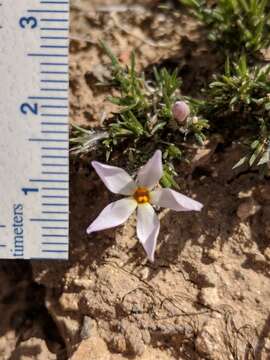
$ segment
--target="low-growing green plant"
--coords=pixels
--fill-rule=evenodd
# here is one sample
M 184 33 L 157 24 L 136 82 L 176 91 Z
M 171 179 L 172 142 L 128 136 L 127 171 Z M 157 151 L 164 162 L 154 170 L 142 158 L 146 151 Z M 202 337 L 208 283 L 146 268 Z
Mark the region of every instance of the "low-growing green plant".
M 101 43 L 102 47 L 111 60 L 111 78 L 108 85 L 117 90 L 118 96 L 110 96 L 108 100 L 119 106 L 119 110 L 110 121 L 105 122 L 104 131 L 80 129 L 77 125 L 73 131 L 72 142 L 72 150 L 78 153 L 88 152 L 94 145 L 97 136 L 104 136 L 103 140 L 99 143 L 106 152 L 107 161 L 113 152 L 122 152 L 128 159 L 128 168 L 133 172 L 153 155 L 155 149 L 161 149 L 164 155 L 164 175 L 161 183 L 166 186 L 177 186 L 174 180 L 175 173 L 175 161 L 185 160 L 184 154 L 186 147 L 184 146 L 187 141 L 200 144 L 205 140 L 204 130 L 208 127 L 207 121 L 195 115 L 197 109 L 190 104 L 191 112 L 185 122 L 180 124 L 175 120 L 172 111 L 173 106 L 177 100 L 183 98 L 179 91 L 181 83 L 176 71 L 169 73 L 165 68 L 160 70 L 154 69 L 152 78 L 146 78 L 143 73 L 139 74 L 136 71 L 135 54 L 132 52 L 130 66 L 123 66 L 111 51 L 106 44 Z
M 209 5 L 209 1 L 205 0 L 179 0 L 182 4 L 186 5 L 197 18 L 207 26 L 208 34 L 209 39 L 215 42 L 220 51 L 230 52 L 234 55 L 244 51 L 252 53 L 267 47 L 270 43 L 269 30 L 270 32 L 270 5 L 268 0 L 219 0 Z
M 248 147 L 247 154 L 239 160 L 235 167 L 246 163 L 250 166 L 270 164 L 270 66 L 249 66 L 245 55 L 240 56 L 238 62 L 231 62 L 227 57 L 224 74 L 214 75 L 213 80 L 203 92 L 203 99 L 198 100 L 181 96 L 179 89 L 182 83 L 175 72 L 170 73 L 165 69 L 158 70 L 154 68 L 152 76 L 147 78 L 143 73 L 138 74 L 136 70 L 135 55 L 132 53 L 130 66 L 123 66 L 107 46 L 102 44 L 104 50 L 111 60 L 111 77 L 105 85 L 115 89 L 118 94 L 107 99 L 120 107 L 112 119 L 105 122 L 102 129 L 84 129 L 74 125 L 71 139 L 72 151 L 76 153 L 87 153 L 99 149 L 102 154 L 106 154 L 107 162 L 113 153 L 122 154 L 128 159 L 126 166 L 132 173 L 151 157 L 156 149 L 162 149 L 164 164 L 164 173 L 162 184 L 169 187 L 177 185 L 173 178 L 177 175 L 175 165 L 180 161 L 187 161 L 186 151 L 190 147 L 203 145 L 207 135 L 213 132 L 222 134 L 231 141 L 237 141 Z M 184 109 L 184 121 L 177 119 L 177 114 L 181 114 Z M 189 110 L 183 102 L 177 100 L 185 100 L 189 105 Z
M 243 54 L 237 63 L 232 64 L 227 60 L 224 75 L 216 75 L 206 91 L 206 98 L 201 110 L 209 119 L 212 127 L 222 131 L 222 128 L 233 133 L 233 138 L 236 139 L 242 138 L 242 143 L 251 145 L 247 155 L 239 161 L 236 165 L 241 165 L 246 162 L 251 166 L 255 164 L 261 165 L 269 162 L 270 126 L 270 65 L 249 67 L 245 56 Z

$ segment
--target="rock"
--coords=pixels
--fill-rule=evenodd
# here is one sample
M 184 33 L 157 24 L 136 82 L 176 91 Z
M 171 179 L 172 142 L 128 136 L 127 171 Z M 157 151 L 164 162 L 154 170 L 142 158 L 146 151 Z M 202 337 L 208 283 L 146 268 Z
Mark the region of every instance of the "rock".
M 267 247 L 264 252 L 264 255 L 267 260 L 270 261 L 270 247 Z
M 219 251 L 215 249 L 210 249 L 207 253 L 208 257 L 212 260 L 215 261 L 222 257 L 222 253 Z
M 6 335 L 0 337 L 0 359 L 3 360 L 8 360 L 10 359 L 13 352 L 16 347 L 17 339 L 15 332 L 16 331 L 7 331 L 9 332 L 4 334 Z
M 258 190 L 259 190 L 259 195 L 262 200 L 270 201 L 270 186 L 268 185 L 263 185 L 265 186 L 260 186 Z
M 223 262 L 222 264 L 222 268 L 226 271 L 232 271 L 234 269 L 234 265 L 232 263 L 228 262 Z
M 211 307 L 215 307 L 220 304 L 220 299 L 218 293 L 217 288 L 213 287 L 202 288 L 198 296 L 201 303 L 207 306 Z
M 55 298 L 52 290 L 47 290 L 45 303 L 48 310 L 53 319 L 57 324 L 58 329 L 62 337 L 65 342 L 67 353 L 70 354 L 74 351 L 74 347 L 78 342 L 80 334 L 81 316 L 78 311 L 70 311 L 70 306 L 72 307 L 69 302 L 65 303 L 66 297 L 62 295 L 65 300 L 62 302 L 62 306 L 59 306 L 60 301 Z M 63 302 L 66 309 L 63 311 Z M 70 295 L 70 293 L 65 293 L 66 295 Z
M 37 360 L 56 360 L 57 356 L 56 355 L 51 353 L 48 349 L 45 341 L 41 339 L 37 338 L 31 338 L 28 340 L 20 343 L 19 345 L 13 353 L 12 355 L 12 359 L 25 360 L 30 360 L 28 359 Z
M 148 347 L 145 352 L 141 357 L 135 359 L 142 360 L 174 360 L 176 359 L 170 352 L 163 349 Z M 179 360 L 182 359 L 184 358 L 179 358 Z M 123 360 L 125 359 L 127 358 L 125 357 Z M 118 359 L 121 360 L 122 359 Z
M 209 288 L 214 288 L 219 281 L 217 274 L 214 272 L 207 271 L 207 269 L 203 269 L 201 273 L 204 277 L 205 282 L 205 286 L 202 287 Z
M 216 319 L 212 319 L 205 323 L 203 327 L 199 333 L 195 341 L 195 345 L 196 349 L 199 353 L 199 354 L 212 360 L 222 360 L 226 358 L 222 352 L 222 348 L 223 342 L 222 335 L 219 331 L 220 325 Z
M 95 296 L 93 292 L 91 291 L 85 290 L 81 292 L 81 299 L 80 303 L 81 311 L 89 315 L 97 313 L 101 313 L 105 316 L 109 316 L 114 317 L 116 316 L 115 309 L 115 308 L 104 302 L 102 297 L 101 295 Z
M 59 301 L 59 302 L 61 306 L 64 311 L 78 311 L 78 302 L 79 296 L 78 294 L 68 293 L 63 293 L 60 298 Z
M 264 349 L 268 351 L 269 353 L 270 351 L 270 338 L 268 337 L 269 338 L 265 338 Z
M 239 225 L 239 237 L 241 237 L 242 238 L 244 243 L 245 243 L 246 239 L 250 239 L 252 236 L 252 230 L 250 224 L 248 223 L 241 222 Z
M 111 346 L 114 351 L 119 353 L 123 353 L 126 352 L 127 348 L 127 346 L 125 338 L 122 334 L 118 334 L 118 335 L 113 336 L 113 338 L 111 342 Z
M 96 321 L 92 319 L 92 318 L 88 316 L 84 316 L 83 321 L 83 322 L 80 334 L 81 339 L 84 340 L 90 337 L 91 336 L 93 336 L 96 331 L 97 326 Z
M 139 275 L 142 280 L 147 280 L 149 278 L 150 270 L 148 267 L 144 267 L 138 271 Z
M 73 355 L 70 360 L 110 360 L 110 354 L 108 350 L 107 346 L 103 339 L 97 336 L 95 336 L 85 340 L 83 340 Z
M 254 262 L 259 263 L 263 263 L 261 264 L 265 263 L 265 256 L 263 254 L 259 253 L 255 253 L 253 257 Z
M 145 347 L 140 330 L 134 324 L 130 324 L 127 320 L 123 320 L 121 324 L 123 334 L 124 334 L 128 346 L 130 351 L 135 355 L 140 356 L 144 353 Z
M 192 163 L 193 167 L 205 165 L 209 160 L 213 152 L 212 149 L 208 148 L 203 149 L 203 148 L 197 150 L 195 155 L 192 160 Z
M 237 210 L 237 214 L 238 218 L 244 221 L 245 220 L 251 216 L 255 215 L 260 209 L 261 208 L 253 199 L 249 199 L 247 200 L 246 200 L 240 204 Z
M 252 187 L 251 189 L 244 191 L 242 191 L 238 192 L 238 198 L 241 199 L 248 199 L 252 197 L 254 190 Z
M 145 329 L 146 330 L 142 330 L 141 332 L 142 336 L 142 338 L 145 344 L 150 344 L 151 342 L 151 336 L 149 331 Z
M 94 281 L 90 279 L 82 278 L 77 278 L 73 280 L 74 285 L 75 285 L 84 289 L 89 289 L 94 286 Z
M 57 322 L 60 324 L 59 329 L 62 335 L 67 342 L 74 342 L 79 332 L 79 323 L 77 319 L 74 319 L 67 315 L 57 315 Z

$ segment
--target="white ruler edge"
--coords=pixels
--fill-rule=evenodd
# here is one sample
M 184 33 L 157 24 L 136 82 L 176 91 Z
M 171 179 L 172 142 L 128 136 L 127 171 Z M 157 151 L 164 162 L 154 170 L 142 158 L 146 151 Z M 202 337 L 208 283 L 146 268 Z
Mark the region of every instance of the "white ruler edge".
M 69 200 L 68 103 L 68 91 L 69 83 L 68 70 L 69 0 L 12 0 L 0 0 L 0 76 L 1 80 L 0 91 L 0 258 L 31 259 L 68 259 Z

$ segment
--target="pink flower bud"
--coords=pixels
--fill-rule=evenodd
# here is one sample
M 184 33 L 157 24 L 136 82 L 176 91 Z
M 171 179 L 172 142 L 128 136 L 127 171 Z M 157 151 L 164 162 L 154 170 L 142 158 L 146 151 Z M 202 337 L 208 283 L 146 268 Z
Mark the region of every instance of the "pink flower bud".
M 190 113 L 190 110 L 188 105 L 183 101 L 176 101 L 174 105 L 173 104 L 172 112 L 175 119 L 179 124 L 183 123 L 186 119 Z

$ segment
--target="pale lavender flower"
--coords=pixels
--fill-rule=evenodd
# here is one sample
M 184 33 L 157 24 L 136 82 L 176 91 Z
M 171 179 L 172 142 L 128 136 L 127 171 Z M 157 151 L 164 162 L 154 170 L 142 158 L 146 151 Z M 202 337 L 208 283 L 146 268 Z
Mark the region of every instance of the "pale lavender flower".
M 153 206 L 168 208 L 177 211 L 200 211 L 203 206 L 202 204 L 186 196 L 168 188 L 162 188 L 156 189 L 156 186 L 161 178 L 163 173 L 162 160 L 162 154 L 160 150 L 157 150 L 151 159 L 139 171 L 135 181 L 123 169 L 93 161 L 92 165 L 107 188 L 112 192 L 117 194 L 126 195 L 127 197 L 114 202 L 108 205 L 90 225 L 87 230 L 88 235 L 93 232 L 115 227 L 122 224 L 127 221 L 131 214 L 137 209 L 137 237 L 142 244 L 150 260 L 154 262 L 154 255 L 156 243 L 160 228 L 160 223 L 158 217 L 154 211 Z
M 183 101 L 176 101 L 174 105 L 173 104 L 172 112 L 175 119 L 179 124 L 182 124 L 186 119 L 190 113 L 190 110 L 188 105 Z

